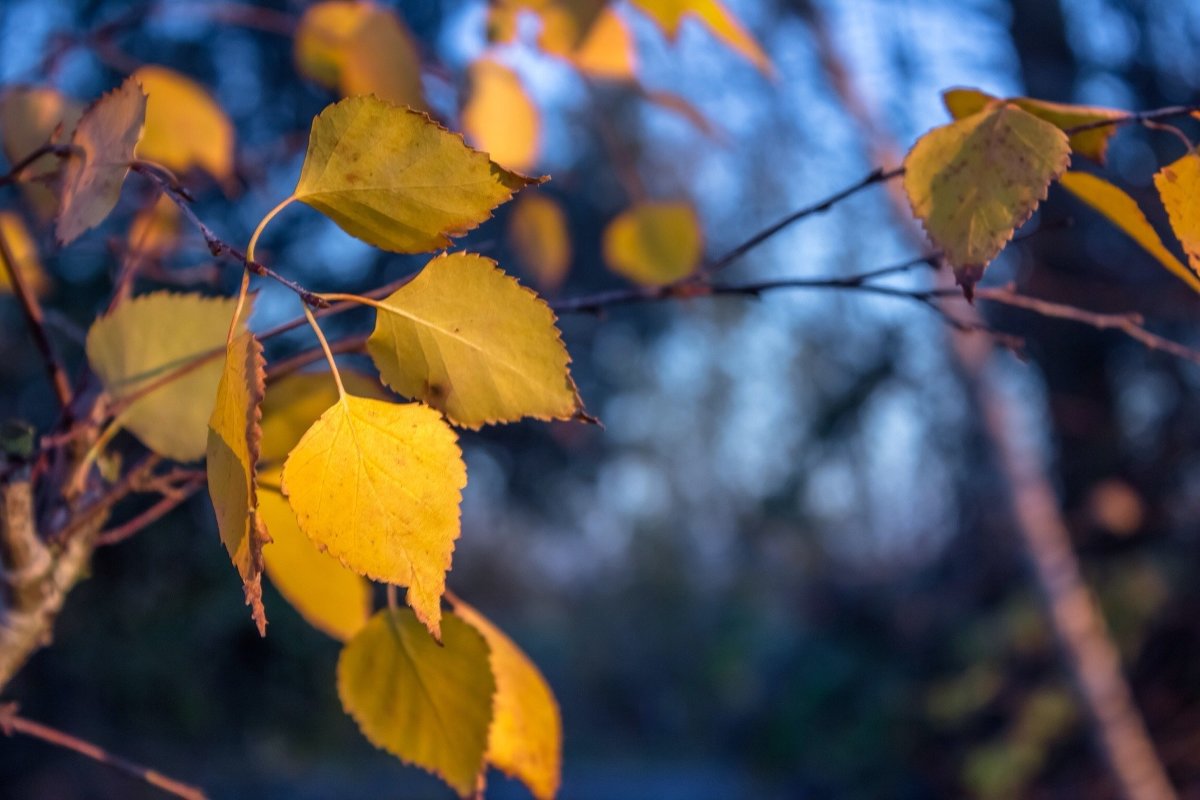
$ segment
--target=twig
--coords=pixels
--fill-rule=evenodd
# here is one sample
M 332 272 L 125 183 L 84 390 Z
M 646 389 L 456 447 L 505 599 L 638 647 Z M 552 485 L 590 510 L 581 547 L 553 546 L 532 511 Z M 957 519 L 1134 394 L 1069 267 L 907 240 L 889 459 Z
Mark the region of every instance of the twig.
M 1118 330 L 1150 349 L 1162 351 L 1200 365 L 1200 352 L 1146 330 L 1141 315 L 1136 313 L 1101 313 L 1018 294 L 1010 287 L 984 288 L 976 290 L 976 298 L 1027 310 L 1043 316 L 1076 322 L 1101 330 Z
M 1178 105 L 1165 107 L 1148 111 L 1130 113 L 1122 116 L 1099 120 L 1064 129 L 1064 133 L 1070 136 L 1086 131 L 1113 126 L 1120 126 L 1134 123 L 1144 124 L 1172 118 L 1190 115 L 1200 110 L 1200 105 L 1192 105 L 1188 106 Z
M 312 308 L 325 309 L 330 304 L 318 295 L 257 261 L 247 260 L 244 252 L 222 239 L 196 215 L 190 204 L 189 197 L 173 178 L 165 176 L 156 168 L 144 162 L 133 162 L 130 169 L 154 181 L 199 231 L 203 237 L 210 252 L 215 257 L 228 257 L 254 274 L 274 280 L 297 294 L 304 303 Z
M 72 402 L 72 392 L 70 382 L 63 366 L 56 355 L 45 326 L 44 316 L 39 301 L 26 279 L 4 235 L 0 231 L 0 258 L 11 285 L 20 305 L 32 338 L 39 352 L 56 396 L 62 409 L 66 412 Z
M 21 174 L 35 162 L 46 155 L 54 155 L 60 157 L 68 156 L 76 151 L 75 146 L 48 143 L 39 147 L 14 163 L 7 173 L 0 175 L 0 187 L 20 182 L 22 178 Z
M 852 185 L 833 194 L 823 200 L 795 211 L 751 237 L 702 268 L 701 273 L 710 275 L 724 269 L 734 262 L 784 229 L 798 221 L 810 216 L 827 211 L 837 204 L 864 189 L 876 184 L 887 182 L 903 175 L 905 171 L 904 167 L 898 167 L 890 170 L 876 169 Z
M 0 704 L 0 728 L 6 736 L 21 734 L 82 755 L 138 779 L 167 793 L 185 800 L 205 800 L 205 794 L 199 789 L 171 778 L 157 771 L 118 756 L 96 745 L 74 736 L 18 715 L 18 706 L 14 703 Z
M 202 472 L 188 480 L 182 485 L 173 488 L 150 507 L 133 518 L 100 534 L 97 539 L 97 546 L 109 546 L 125 541 L 157 521 L 187 500 L 206 483 L 206 475 Z

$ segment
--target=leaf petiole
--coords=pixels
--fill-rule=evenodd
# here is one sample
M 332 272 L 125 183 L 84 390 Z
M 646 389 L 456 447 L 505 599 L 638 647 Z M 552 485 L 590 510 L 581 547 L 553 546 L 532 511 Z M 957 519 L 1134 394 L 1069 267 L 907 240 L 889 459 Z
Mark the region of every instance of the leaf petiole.
M 346 397 L 345 389 L 331 349 L 313 314 L 307 305 L 302 303 L 303 310 L 307 320 L 318 339 L 331 371 L 337 387 L 340 401 L 344 401 Z

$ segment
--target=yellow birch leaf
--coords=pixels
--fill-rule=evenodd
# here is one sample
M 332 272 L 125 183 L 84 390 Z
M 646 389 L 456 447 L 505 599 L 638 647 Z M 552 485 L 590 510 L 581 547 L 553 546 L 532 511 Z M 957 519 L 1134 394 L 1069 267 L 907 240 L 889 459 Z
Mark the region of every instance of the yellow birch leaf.
M 540 419 L 570 419 L 583 411 L 568 368 L 570 359 L 559 333 L 553 312 L 537 295 L 497 268 L 494 262 L 477 254 L 459 253 L 436 257 L 411 281 L 377 305 L 376 325 L 367 346 L 385 384 L 404 396 L 417 399 L 444 412 L 452 422 L 470 428 L 528 417 Z
M 263 464 L 281 463 L 315 421 L 338 400 L 336 384 L 329 371 L 295 373 L 274 381 L 268 387 L 262 407 L 262 440 L 260 458 Z M 353 370 L 343 369 L 340 374 L 346 391 L 356 396 L 383 400 L 389 397 L 378 379 Z
M 914 212 L 937 247 L 941 249 L 968 297 L 984 270 L 1045 197 L 1050 183 L 1065 171 L 1071 157 L 1066 135 L 1060 129 L 1010 104 L 998 104 L 929 132 L 919 139 L 905 158 L 904 186 Z
M 260 409 L 264 394 L 265 366 L 261 345 L 251 332 L 245 331 L 227 344 L 224 366 L 208 428 L 206 463 L 208 489 L 216 515 L 221 540 L 243 582 L 246 600 L 261 636 L 265 636 L 267 622 L 262 600 L 263 547 L 270 539 L 265 524 L 257 514 L 258 500 L 255 474 L 261 436 Z
M 754 38 L 719 0 L 631 0 L 631 4 L 652 19 L 669 39 L 675 40 L 685 17 L 692 16 L 701 22 L 719 39 L 736 52 L 746 58 L 766 75 L 774 75 L 774 68 L 769 58 Z
M 340 641 L 349 641 L 366 624 L 371 612 L 371 587 L 368 581 L 343 566 L 335 559 L 319 551 L 299 529 L 293 511 L 285 498 L 277 490 L 281 470 L 277 468 L 261 475 L 258 498 L 259 504 L 258 514 L 270 532 L 271 540 L 263 549 L 266 572 L 272 583 L 284 598 L 310 625 Z M 333 382 L 329 375 L 324 375 L 326 381 Z
M 1154 174 L 1154 181 L 1174 232 L 1183 247 L 1193 272 L 1200 272 L 1200 158 L 1194 150 Z
M 540 148 L 540 115 L 517 74 L 503 65 L 488 59 L 474 61 L 469 70 L 469 88 L 467 101 L 462 111 L 462 127 L 468 141 L 489 155 L 492 160 L 506 168 L 518 171 L 527 171 L 533 168 L 538 159 Z
M 511 639 L 475 609 L 461 600 L 453 598 L 454 613 L 481 634 L 489 645 L 491 670 L 496 684 L 494 715 L 488 738 L 487 761 L 509 775 L 522 781 L 537 800 L 553 800 L 559 789 L 561 773 L 562 728 L 560 711 L 551 688 L 537 667 Z
M 344 96 L 374 94 L 385 101 L 422 110 L 426 109 L 421 80 L 419 55 L 411 33 L 393 10 L 370 2 L 333 1 L 313 4 L 306 9 L 297 28 L 294 56 L 299 71 L 317 83 L 337 90 Z
M 14 212 L 0 211 L 0 233 L 14 261 L 14 266 L 34 294 L 40 297 L 49 292 L 50 282 L 42 266 L 34 240 L 20 215 Z M 0 268 L 0 293 L 10 293 L 14 290 L 9 280 L 7 269 Z
M 57 239 L 64 244 L 71 242 L 84 232 L 100 224 L 115 207 L 144 125 L 147 98 L 135 79 L 130 77 L 117 88 L 101 97 L 82 114 L 70 142 L 79 151 L 68 158 L 63 171 L 61 203 L 56 230 Z
M 234 177 L 234 128 L 227 116 L 205 87 L 182 74 L 164 67 L 151 65 L 141 67 L 133 73 L 133 78 L 140 84 L 147 97 L 144 135 L 137 148 L 138 156 L 161 164 L 176 172 L 184 173 L 195 167 L 204 170 L 223 185 L 230 186 Z
M 461 236 L 489 217 L 492 209 L 526 186 L 541 181 L 504 170 L 484 154 L 467 147 L 460 136 L 446 131 L 424 114 L 391 105 L 373 96 L 350 97 L 326 108 L 313 122 L 307 153 L 294 197 L 322 212 L 350 234 L 388 251 L 407 253 L 421 252 L 450 246 L 452 236 Z
M 344 647 L 338 661 L 337 686 L 342 705 L 372 744 L 441 778 L 463 798 L 474 795 L 477 778 L 483 769 L 485 749 L 493 711 L 494 681 L 489 663 L 487 643 L 477 631 L 453 614 L 447 615 L 441 647 L 408 609 L 384 610 L 375 614 L 363 629 Z
M 578 47 L 569 53 L 568 59 L 581 73 L 597 78 L 620 81 L 633 80 L 636 70 L 636 52 L 633 36 L 626 22 L 614 8 L 606 7 L 600 14 Z
M 135 400 L 122 415 L 121 423 L 151 449 L 163 456 L 184 462 L 199 459 L 206 453 L 208 424 L 223 371 L 222 358 L 235 303 L 233 299 L 207 298 L 200 295 L 157 292 L 122 301 L 112 312 L 97 318 L 88 332 L 86 347 L 88 362 L 113 400 L 119 401 L 155 384 L 155 388 Z M 178 377 L 169 377 L 186 368 Z
M 603 241 L 604 258 L 610 269 L 640 284 L 655 286 L 673 283 L 692 274 L 699 265 L 703 250 L 703 239 L 695 210 L 687 202 L 645 202 L 631 207 L 611 222 L 604 232 Z
M 4 91 L 0 98 L 0 144 L 9 163 L 15 163 L 44 145 L 69 141 L 83 110 L 82 105 L 51 88 L 18 87 Z M 59 171 L 60 159 L 53 155 L 47 155 L 38 159 L 23 171 L 20 188 L 39 219 L 45 222 L 54 216 L 59 206 L 58 192 L 50 179 Z
M 455 434 L 438 413 L 420 404 L 397 404 L 346 395 L 328 409 L 306 433 L 285 461 L 282 485 L 300 528 L 315 544 L 349 568 L 375 580 L 408 587 L 407 601 L 435 637 L 440 637 L 441 601 L 455 543 L 460 531 L 459 506 L 467 475 Z
M 540 194 L 522 194 L 515 203 L 509 218 L 508 233 L 510 243 L 520 263 L 543 290 L 552 291 L 558 288 L 566 276 L 571 261 L 571 243 L 566 215 L 560 204 L 550 197 Z
M 1100 213 L 1121 230 L 1127 234 L 1171 272 L 1183 280 L 1196 291 L 1200 291 L 1200 280 L 1167 248 L 1134 199 L 1115 185 L 1097 176 L 1088 173 L 1069 171 L 1060 178 L 1061 186 Z
M 1009 102 L 1065 131 L 1089 124 L 1126 117 L 1125 112 L 1114 109 L 1057 103 L 1022 97 L 1009 98 L 1006 102 L 979 90 L 970 88 L 954 88 L 943 93 L 943 101 L 947 109 L 955 119 L 960 119 L 983 110 L 990 103 Z M 1114 124 L 1069 134 L 1069 142 L 1073 152 L 1101 163 L 1105 162 L 1108 144 L 1118 128 Z
M 182 215 L 176 203 L 165 194 L 160 194 L 155 202 L 141 209 L 132 220 L 127 238 L 129 250 L 151 259 L 161 259 L 173 252 L 177 248 L 182 230 Z

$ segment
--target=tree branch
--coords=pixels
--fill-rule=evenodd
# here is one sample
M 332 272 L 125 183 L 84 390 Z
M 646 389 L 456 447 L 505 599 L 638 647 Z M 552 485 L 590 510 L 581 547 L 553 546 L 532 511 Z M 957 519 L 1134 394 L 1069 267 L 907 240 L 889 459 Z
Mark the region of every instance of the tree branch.
M 196 215 L 190 204 L 191 197 L 172 175 L 147 162 L 136 161 L 131 164 L 131 170 L 143 175 L 155 183 L 178 207 L 184 215 L 200 232 L 211 254 L 216 258 L 227 257 L 235 261 L 255 275 L 272 279 L 297 294 L 304 303 L 313 308 L 321 309 L 328 308 L 330 304 L 318 295 L 257 261 L 247 259 L 244 252 L 222 239 Z
M 6 736 L 21 734 L 78 753 L 184 800 L 205 800 L 205 794 L 199 789 L 164 775 L 157 771 L 115 755 L 98 746 L 74 736 L 18 715 L 17 703 L 0 704 L 0 728 Z
M 28 283 L 2 231 L 0 231 L 0 258 L 11 285 L 20 305 L 32 338 L 40 354 L 53 389 L 61 407 L 65 411 L 69 408 L 73 395 L 69 379 L 55 352 L 46 329 L 42 309 L 35 293 Z

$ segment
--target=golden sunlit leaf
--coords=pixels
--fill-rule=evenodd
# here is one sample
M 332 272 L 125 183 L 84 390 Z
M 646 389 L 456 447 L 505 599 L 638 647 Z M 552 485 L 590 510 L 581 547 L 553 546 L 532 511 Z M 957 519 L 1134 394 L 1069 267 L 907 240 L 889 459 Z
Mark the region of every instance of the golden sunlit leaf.
M 754 38 L 719 0 L 630 0 L 631 4 L 651 18 L 670 39 L 676 39 L 684 18 L 691 16 L 701 22 L 719 39 L 736 52 L 749 60 L 764 74 L 773 75 L 774 68 L 769 58 Z
M 1167 213 L 1172 228 L 1183 247 L 1193 272 L 1200 272 L 1200 156 L 1193 150 L 1155 174 L 1154 182 Z
M 264 396 L 265 366 L 261 344 L 250 331 L 237 335 L 227 346 L 225 362 L 209 424 L 206 454 L 206 465 L 208 489 L 216 515 L 221 540 L 243 581 L 245 596 L 260 634 L 265 636 L 267 622 L 262 600 L 263 547 L 270 539 L 263 521 L 257 514 L 258 501 L 255 470 L 259 455 L 260 429 L 260 406 Z
M 46 294 L 50 287 L 50 282 L 42 266 L 35 243 L 22 218 L 16 212 L 0 211 L 0 233 L 14 262 L 15 266 L 24 282 L 35 295 L 40 297 Z M 0 293 L 10 293 L 14 290 L 10 283 L 7 269 L 0 267 Z
M 412 35 L 394 10 L 369 2 L 346 2 L 335 0 L 309 6 L 300 20 L 295 39 L 295 58 L 299 71 L 311 79 L 346 96 L 373 94 L 386 101 L 422 110 L 426 108 L 421 81 L 420 60 Z
M 462 126 L 468 140 L 500 165 L 516 171 L 528 171 L 534 167 L 538 159 L 540 147 L 540 118 L 538 110 L 528 95 L 517 74 L 499 63 L 486 59 L 479 59 L 472 64 L 469 71 L 469 95 L 462 112 Z
M 1159 235 L 1152 226 L 1135 200 L 1118 187 L 1103 179 L 1088 173 L 1069 171 L 1060 178 L 1061 186 L 1097 211 L 1132 238 L 1167 269 L 1183 280 L 1196 291 L 1200 291 L 1200 280 L 1172 253 L 1164 245 Z
M 70 143 L 79 151 L 69 157 L 63 169 L 61 204 L 56 229 L 57 238 L 64 244 L 71 242 L 84 232 L 100 224 L 115 206 L 144 126 L 146 107 L 146 97 L 135 79 L 129 77 L 121 86 L 104 95 L 84 112 L 75 129 Z
M 226 114 L 203 86 L 182 74 L 161 66 L 143 66 L 133 73 L 133 78 L 139 82 L 147 96 L 145 132 L 137 148 L 138 156 L 161 164 L 176 172 L 185 173 L 195 167 L 204 170 L 227 187 L 232 183 L 234 175 L 234 129 Z
M 490 652 L 490 665 L 496 683 L 495 712 L 488 739 L 487 761 L 509 775 L 522 781 L 537 800 L 552 800 L 557 794 L 561 776 L 562 729 L 560 711 L 552 691 L 542 674 L 524 652 L 501 631 L 475 609 L 457 598 L 453 602 L 455 614 L 478 631 L 487 642 Z
M 260 463 L 280 465 L 267 469 L 260 478 L 259 511 L 271 534 L 272 542 L 264 548 L 266 571 L 272 582 L 288 602 L 314 627 L 342 641 L 351 639 L 370 616 L 371 591 L 369 582 L 317 548 L 300 530 L 291 507 L 280 493 L 283 460 L 317 419 L 338 400 L 336 385 L 330 373 L 324 371 L 292 374 L 269 384 L 262 407 L 262 436 Z M 340 375 L 347 390 L 358 396 L 385 399 L 385 392 L 378 379 L 345 369 Z
M 408 587 L 407 601 L 435 637 L 439 636 L 440 602 L 459 529 L 459 506 L 467 475 L 455 434 L 436 411 L 419 404 L 395 404 L 347 395 L 329 408 L 307 432 L 285 461 L 282 486 L 302 531 L 318 546 L 349 568 L 375 580 Z
M 603 245 L 605 260 L 610 269 L 638 283 L 646 285 L 666 285 L 687 277 L 698 267 L 703 251 L 703 236 L 694 209 L 687 202 L 646 202 L 631 207 L 612 221 L 604 232 Z
M 578 47 L 567 53 L 568 60 L 582 73 L 597 78 L 622 81 L 633 80 L 636 70 L 636 53 L 633 35 L 625 21 L 613 7 L 606 7 L 600 14 Z
M 348 641 L 366 624 L 371 612 L 371 587 L 368 581 L 341 565 L 337 560 L 322 552 L 300 531 L 291 507 L 277 489 L 282 469 L 276 468 L 260 475 L 258 514 L 270 532 L 271 540 L 263 549 L 266 571 L 273 585 L 310 625 L 340 641 Z M 328 375 L 323 375 L 326 381 L 332 382 Z
M 130 225 L 127 241 L 130 250 L 150 259 L 162 259 L 177 248 L 182 230 L 182 215 L 176 203 L 164 194 L 160 194 L 156 201 L 140 210 Z
M 934 244 L 941 249 L 968 297 L 987 266 L 1045 197 L 1050 183 L 1065 171 L 1071 155 L 1066 135 L 1056 127 L 1010 104 L 996 104 L 965 118 L 933 130 L 921 137 L 906 156 L 904 186 L 915 215 L 920 219 Z
M 53 89 L 45 88 L 15 87 L 0 94 L 0 145 L 9 164 L 15 163 L 45 144 L 68 142 L 83 111 L 82 105 Z M 59 171 L 60 159 L 53 155 L 44 155 L 23 171 L 20 188 L 39 219 L 46 221 L 55 215 L 59 206 L 58 192 L 50 180 Z
M 517 190 L 541 181 L 512 173 L 493 163 L 487 155 L 468 148 L 460 136 L 446 131 L 422 113 L 393 106 L 374 97 L 351 97 L 329 106 L 314 120 L 304 165 L 294 196 L 325 214 L 350 234 L 388 251 L 409 253 L 450 247 L 451 237 L 465 234 L 490 216 L 492 208 L 510 199 Z
M 337 385 L 329 371 L 295 373 L 274 381 L 269 385 L 262 407 L 262 440 L 260 458 L 264 464 L 282 463 L 286 456 L 319 417 L 338 401 Z M 355 396 L 381 400 L 387 399 L 388 395 L 378 379 L 353 370 L 342 370 L 340 374 L 346 391 Z
M 477 631 L 453 614 L 446 615 L 441 647 L 407 609 L 379 611 L 342 651 L 337 668 L 338 693 L 343 706 L 371 743 L 386 751 L 441 778 L 462 797 L 471 796 L 483 767 L 489 727 L 492 719 L 495 684 L 489 663 L 487 643 Z
M 98 318 L 87 333 L 87 360 L 111 397 L 118 401 L 155 384 L 155 388 L 133 402 L 121 417 L 121 423 L 151 449 L 164 456 L 181 461 L 197 460 L 205 454 L 207 445 L 207 426 L 223 371 L 222 356 L 235 305 L 234 299 L 207 298 L 200 295 L 157 292 L 121 302 L 114 311 Z M 175 377 L 169 377 L 186 367 L 187 371 Z
M 385 384 L 401 394 L 442 410 L 452 422 L 469 428 L 528 417 L 540 419 L 569 419 L 582 412 L 579 397 L 568 369 L 570 359 L 556 326 L 556 316 L 538 296 L 496 267 L 492 260 L 466 252 L 435 257 L 415 278 L 377 305 L 376 325 L 367 346 Z
M 1125 112 L 1114 109 L 1057 103 L 1022 97 L 1010 98 L 1005 101 L 976 89 L 966 88 L 954 88 L 943 93 L 943 101 L 947 109 L 955 119 L 961 119 L 983 110 L 990 102 L 1009 102 L 1065 131 L 1086 125 L 1126 117 Z M 1069 134 L 1069 140 L 1072 151 L 1101 163 L 1105 161 L 1109 141 L 1118 128 L 1114 124 Z
M 571 260 L 571 242 L 565 212 L 557 201 L 546 195 L 525 193 L 516 201 L 509 218 L 508 233 L 510 243 L 522 266 L 534 279 L 540 288 L 551 291 L 558 288 L 566 276 Z
M 528 11 L 536 14 L 542 24 L 538 44 L 545 52 L 566 57 L 580 47 L 593 28 L 604 11 L 609 0 L 494 0 L 489 9 L 489 24 L 488 33 L 491 41 L 504 42 L 512 41 L 517 31 L 517 20 L 521 11 Z

